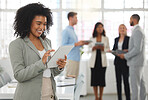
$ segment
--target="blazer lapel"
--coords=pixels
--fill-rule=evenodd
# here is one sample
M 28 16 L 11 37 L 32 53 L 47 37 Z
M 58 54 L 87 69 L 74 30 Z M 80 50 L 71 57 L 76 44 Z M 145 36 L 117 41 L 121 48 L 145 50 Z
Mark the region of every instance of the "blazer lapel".
M 49 46 L 47 42 L 44 41 L 46 40 L 43 40 L 40 36 L 39 39 L 40 39 L 43 46 L 46 52 L 49 50 L 51 50 L 50 44 Z M 48 62 L 51 57 L 50 55 L 48 58 Z
M 96 36 L 95 38 L 91 38 L 92 41 L 91 46 L 95 46 L 95 44 L 97 41 L 96 40 Z
M 127 39 L 125 35 L 124 40 L 122 45 L 122 49 L 125 49 L 126 47 L 126 40 L 127 42 L 126 38 Z
M 25 43 L 33 50 L 34 50 L 35 53 L 41 58 L 39 53 L 35 46 L 33 44 L 27 36 L 24 38 Z
M 119 38 L 118 36 L 116 43 L 116 49 L 118 49 L 118 44 L 120 36 Z M 122 44 L 122 46 L 123 46 L 123 45 Z
M 102 37 L 101 42 L 104 43 L 104 47 L 106 42 L 105 36 L 102 35 Z
M 45 44 L 45 42 L 40 36 L 39 39 L 40 39 L 43 46 L 46 52 L 47 50 L 48 52 L 48 46 L 46 42 Z

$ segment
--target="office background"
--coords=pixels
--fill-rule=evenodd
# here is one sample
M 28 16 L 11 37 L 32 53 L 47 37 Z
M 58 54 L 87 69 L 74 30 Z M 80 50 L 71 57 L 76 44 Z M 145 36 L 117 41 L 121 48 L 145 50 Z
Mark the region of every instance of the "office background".
M 15 14 L 18 8 L 19 8 L 29 3 L 40 2 L 51 9 L 53 13 L 53 20 L 54 24 L 50 29 L 50 33 L 46 36 L 51 39 L 53 48 L 56 49 L 60 46 L 61 37 L 61 33 L 64 28 L 68 25 L 67 14 L 70 11 L 74 11 L 78 13 L 78 23 L 75 27 L 75 30 L 79 40 L 84 39 L 82 40 L 86 40 L 88 39 L 92 36 L 92 32 L 95 24 L 96 22 L 100 21 L 105 24 L 104 25 L 106 31 L 106 35 L 109 37 L 110 47 L 111 48 L 113 47 L 114 39 L 114 38 L 118 36 L 118 29 L 119 25 L 123 23 L 127 26 L 127 35 L 131 36 L 131 28 L 132 28 L 129 24 L 130 16 L 135 13 L 139 14 L 141 18 L 139 25 L 143 28 L 146 38 L 146 60 L 148 56 L 148 23 L 147 25 L 148 19 L 148 0 L 0 0 L 0 61 L 0 65 L 7 67 L 6 69 L 10 70 L 9 58 L 9 56 L 8 47 L 10 42 L 15 39 L 14 35 L 13 24 Z M 107 54 L 108 62 L 108 67 L 106 77 L 107 75 L 107 86 L 105 90 L 105 93 L 116 93 L 115 83 L 115 79 L 113 62 L 114 56 L 110 55 L 112 54 Z M 93 93 L 92 92 L 92 88 L 88 86 L 90 85 L 88 79 L 87 84 L 87 92 Z M 90 79 L 89 74 L 89 68 L 85 68 L 88 73 L 87 77 Z M 148 68 L 145 68 L 145 76 L 147 76 L 148 74 L 147 75 Z M 86 51 L 87 47 L 83 49 Z M 146 61 L 146 66 L 148 66 L 147 64 L 147 59 Z M 146 81 L 148 85 L 148 78 Z

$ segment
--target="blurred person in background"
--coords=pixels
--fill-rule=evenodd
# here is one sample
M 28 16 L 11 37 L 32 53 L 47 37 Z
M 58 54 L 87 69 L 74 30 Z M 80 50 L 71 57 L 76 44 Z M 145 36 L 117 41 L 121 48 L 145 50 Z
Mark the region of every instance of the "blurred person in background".
M 82 41 L 78 41 L 78 38 L 74 30 L 74 25 L 76 25 L 78 20 L 77 19 L 77 13 L 75 12 L 69 12 L 67 16 L 69 23 L 69 24 L 62 32 L 62 45 L 74 45 L 74 47 L 67 56 L 68 61 L 67 59 L 66 70 L 66 76 L 69 77 L 73 77 L 77 78 L 79 74 L 79 70 L 80 56 L 80 49 L 83 45 L 88 44 L 87 42 L 80 40 Z
M 127 65 L 127 61 L 124 59 L 119 58 L 121 57 L 115 56 L 114 63 L 115 67 L 116 81 L 117 92 L 118 96 L 118 100 L 122 100 L 122 81 L 123 79 L 124 87 L 124 93 L 125 91 L 126 100 L 130 100 L 130 92 L 129 77 L 129 66 Z M 127 29 L 125 25 L 123 24 L 121 24 L 118 29 L 119 31 L 119 35 L 116 39 L 115 37 L 115 40 L 113 48 L 114 51 L 118 50 L 122 50 L 128 52 L 128 48 L 129 40 L 130 39 L 127 35 Z
M 107 64 L 106 53 L 110 49 L 109 46 L 109 42 L 108 38 L 105 34 L 104 26 L 101 22 L 97 22 L 95 25 L 94 32 L 93 30 L 92 39 L 91 37 L 92 42 L 89 45 L 91 56 L 90 58 L 89 65 L 91 69 L 91 85 L 93 88 L 95 96 L 95 100 L 103 100 L 103 92 L 104 88 L 106 85 L 105 77 Z M 99 98 L 98 95 L 98 85 L 99 87 Z M 101 44 L 96 44 L 99 43 Z
M 128 52 L 124 54 L 120 54 L 118 55 L 121 59 L 125 59 L 127 60 L 127 64 L 129 67 L 130 78 L 132 94 L 131 96 L 131 100 L 147 100 L 146 87 L 143 73 L 144 69 L 145 55 L 145 36 L 143 31 L 139 25 L 140 16 L 137 14 L 133 14 L 130 18 L 130 25 L 133 26 L 132 33 L 131 38 L 130 36 L 129 47 Z

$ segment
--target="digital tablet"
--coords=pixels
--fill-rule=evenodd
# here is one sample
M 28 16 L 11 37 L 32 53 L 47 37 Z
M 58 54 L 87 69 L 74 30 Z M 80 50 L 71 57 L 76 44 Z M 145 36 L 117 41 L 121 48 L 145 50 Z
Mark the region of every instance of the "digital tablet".
M 96 46 L 104 46 L 104 43 L 100 42 L 96 42 L 95 45 Z
M 123 54 L 128 53 L 126 51 L 118 50 L 114 50 L 116 51 L 112 50 L 111 53 L 116 56 L 119 54 Z
M 56 61 L 58 61 L 58 59 L 65 59 L 65 55 L 67 55 L 71 50 L 74 46 L 72 45 L 68 46 L 63 46 L 59 47 L 57 51 L 53 54 L 51 58 L 47 64 L 48 68 L 51 68 L 59 66 L 58 65 L 57 66 Z
M 85 43 L 89 43 L 93 41 L 91 40 L 84 40 Z

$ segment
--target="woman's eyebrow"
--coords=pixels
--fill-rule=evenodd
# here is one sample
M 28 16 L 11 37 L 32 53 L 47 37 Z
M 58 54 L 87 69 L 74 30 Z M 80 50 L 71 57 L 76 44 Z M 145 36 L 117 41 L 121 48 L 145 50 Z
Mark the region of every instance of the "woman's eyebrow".
M 40 23 L 42 22 L 40 21 L 35 21 Z

